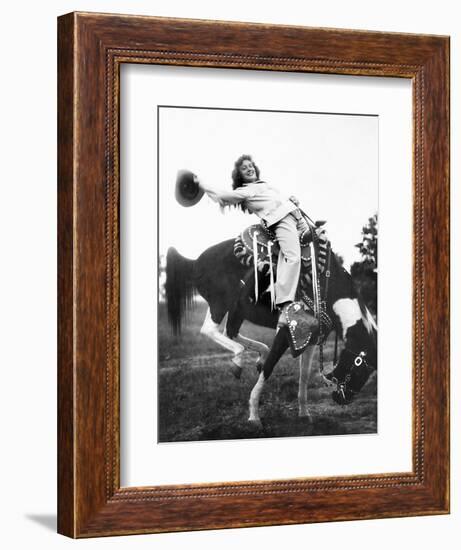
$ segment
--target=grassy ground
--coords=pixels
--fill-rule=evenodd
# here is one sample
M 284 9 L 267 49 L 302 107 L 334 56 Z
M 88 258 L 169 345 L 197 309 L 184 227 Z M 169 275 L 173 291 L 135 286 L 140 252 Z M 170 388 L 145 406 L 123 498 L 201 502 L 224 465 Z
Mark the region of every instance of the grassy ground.
M 287 352 L 276 367 L 264 390 L 261 399 L 262 428 L 253 426 L 248 422 L 248 401 L 251 390 L 257 379 L 255 364 L 257 356 L 251 352 L 246 355 L 246 366 L 240 380 L 236 380 L 230 372 L 230 354 L 198 332 L 205 316 L 206 303 L 198 303 L 186 322 L 181 338 L 174 338 L 167 324 L 165 305 L 160 303 L 159 318 L 159 379 L 158 395 L 159 441 L 171 441 L 208 440 L 337 434 L 376 433 L 377 427 L 376 376 L 372 377 L 352 404 L 342 407 L 334 403 L 331 397 L 332 387 L 324 387 L 316 369 L 318 355 L 314 355 L 314 371 L 309 386 L 309 399 L 312 422 L 297 416 L 298 373 L 297 362 Z M 270 345 L 274 335 L 273 331 L 245 323 L 242 328 L 241 333 Z M 332 367 L 334 336 L 325 345 L 325 369 L 327 373 Z

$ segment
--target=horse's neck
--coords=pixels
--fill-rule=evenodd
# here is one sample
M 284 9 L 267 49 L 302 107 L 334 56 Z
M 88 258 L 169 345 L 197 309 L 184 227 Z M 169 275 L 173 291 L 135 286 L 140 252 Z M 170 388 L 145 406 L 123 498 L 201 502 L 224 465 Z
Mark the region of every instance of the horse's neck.
M 327 264 L 325 275 L 329 272 L 330 276 L 328 283 L 325 282 L 325 286 L 327 294 L 327 302 L 330 307 L 338 300 L 343 299 L 353 299 L 357 297 L 357 294 L 354 289 L 351 275 L 339 263 L 336 256 L 332 250 L 331 253 L 329 267 Z

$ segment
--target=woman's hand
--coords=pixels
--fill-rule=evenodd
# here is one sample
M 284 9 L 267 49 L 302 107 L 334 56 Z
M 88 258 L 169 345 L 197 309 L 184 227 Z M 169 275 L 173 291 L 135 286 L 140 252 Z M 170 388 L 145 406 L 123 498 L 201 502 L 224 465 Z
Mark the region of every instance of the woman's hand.
M 205 189 L 202 184 L 201 180 L 199 178 L 196 174 L 193 174 L 193 182 L 197 184 L 199 188 L 203 189 L 205 192 Z
M 324 226 L 320 226 L 322 227 L 317 227 L 315 230 L 316 233 L 318 238 L 321 238 L 323 235 L 325 239 L 326 237 L 326 230 Z

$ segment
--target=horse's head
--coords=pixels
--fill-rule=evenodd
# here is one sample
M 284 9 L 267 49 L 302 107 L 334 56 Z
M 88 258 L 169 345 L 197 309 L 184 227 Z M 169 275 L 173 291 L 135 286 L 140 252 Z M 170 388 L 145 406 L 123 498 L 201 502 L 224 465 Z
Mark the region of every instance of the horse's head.
M 368 363 L 367 352 L 363 351 L 356 352 L 346 348 L 342 352 L 338 362 L 332 372 L 327 374 L 326 378 L 336 384 L 336 388 L 332 393 L 332 397 L 335 402 L 342 405 L 349 404 L 361 390 L 367 381 L 374 368 Z
M 376 369 L 377 362 L 376 331 L 376 325 L 371 320 L 371 316 L 366 308 L 363 308 L 361 319 L 347 329 L 345 337 L 345 347 L 341 353 L 339 359 L 332 372 L 325 376 L 336 385 L 336 389 L 332 393 L 332 397 L 335 402 L 342 405 L 349 404 L 361 390 L 369 378 L 371 373 Z

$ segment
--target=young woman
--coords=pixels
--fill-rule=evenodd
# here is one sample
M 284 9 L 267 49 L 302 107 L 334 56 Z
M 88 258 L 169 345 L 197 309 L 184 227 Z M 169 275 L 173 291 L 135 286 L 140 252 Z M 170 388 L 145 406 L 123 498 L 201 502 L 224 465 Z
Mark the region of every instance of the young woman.
M 254 213 L 275 233 L 280 249 L 277 267 L 275 290 L 276 303 L 281 312 L 280 323 L 286 322 L 284 311 L 289 304 L 294 301 L 299 280 L 301 261 L 301 255 L 299 237 L 309 227 L 298 207 L 298 201 L 293 197 L 288 197 L 282 194 L 277 187 L 259 179 L 260 172 L 250 155 L 242 155 L 236 161 L 232 172 L 233 190 L 218 190 L 208 186 L 199 181 L 199 185 L 207 195 L 222 206 L 237 205 L 245 212 Z

